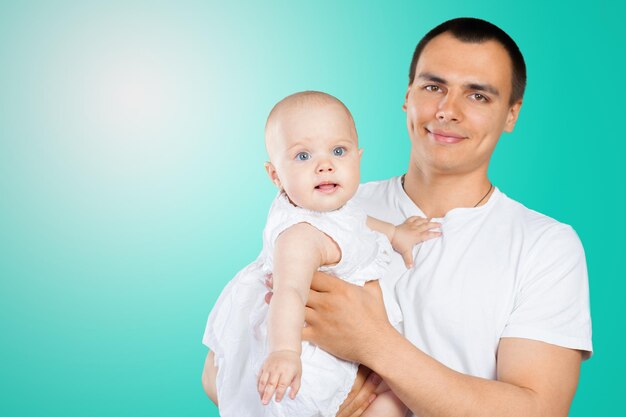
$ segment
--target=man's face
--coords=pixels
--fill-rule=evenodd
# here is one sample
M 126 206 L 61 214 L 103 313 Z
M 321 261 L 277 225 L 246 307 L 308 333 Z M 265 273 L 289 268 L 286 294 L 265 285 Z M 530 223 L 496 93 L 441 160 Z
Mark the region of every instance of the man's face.
M 271 161 L 266 166 L 269 176 L 275 184 L 284 190 L 292 202 L 297 206 L 316 211 L 331 211 L 342 207 L 355 193 L 359 184 L 361 152 L 358 148 L 357 136 L 351 119 L 341 106 L 332 104 L 313 104 L 306 106 L 297 106 L 281 111 L 270 132 L 272 136 L 268 143 Z
M 403 107 L 407 114 L 407 127 L 412 144 L 411 163 L 417 165 L 418 169 L 432 173 L 455 174 L 486 173 L 490 157 L 502 132 L 510 132 L 514 127 L 522 101 L 510 105 L 512 72 L 511 61 L 505 49 L 495 41 L 480 43 L 465 43 L 444 32 L 430 41 L 424 49 L 416 65 L 415 79 L 408 89 Z

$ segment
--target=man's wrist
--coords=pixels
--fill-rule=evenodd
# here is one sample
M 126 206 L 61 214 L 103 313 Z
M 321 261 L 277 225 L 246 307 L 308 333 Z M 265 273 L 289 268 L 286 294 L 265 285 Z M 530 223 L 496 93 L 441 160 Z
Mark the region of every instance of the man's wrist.
M 363 345 L 361 351 L 358 356 L 357 361 L 374 371 L 380 374 L 380 369 L 384 369 L 388 360 L 386 356 L 393 352 L 393 347 L 407 341 L 390 323 L 388 323 L 378 331 L 377 331 L 373 337 L 369 338 L 369 343 Z

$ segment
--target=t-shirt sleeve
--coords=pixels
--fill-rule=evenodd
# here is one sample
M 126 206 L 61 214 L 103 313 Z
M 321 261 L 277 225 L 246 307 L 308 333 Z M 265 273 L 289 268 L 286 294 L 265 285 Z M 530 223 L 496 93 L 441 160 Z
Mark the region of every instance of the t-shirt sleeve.
M 521 277 L 512 313 L 501 337 L 517 337 L 531 339 L 587 352 L 586 357 L 590 356 L 592 350 L 588 279 L 584 250 L 578 237 L 571 227 L 560 224 L 551 227 L 542 233 L 530 249 L 525 263 L 521 265 Z

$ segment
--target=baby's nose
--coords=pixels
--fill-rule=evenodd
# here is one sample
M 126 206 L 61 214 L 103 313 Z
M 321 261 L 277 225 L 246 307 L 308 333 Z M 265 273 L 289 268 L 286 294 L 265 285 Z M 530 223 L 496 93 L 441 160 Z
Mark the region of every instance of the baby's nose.
M 318 167 L 317 171 L 321 173 L 322 172 L 330 172 L 334 171 L 334 169 L 332 165 L 333 164 L 328 161 L 324 161 L 318 165 Z

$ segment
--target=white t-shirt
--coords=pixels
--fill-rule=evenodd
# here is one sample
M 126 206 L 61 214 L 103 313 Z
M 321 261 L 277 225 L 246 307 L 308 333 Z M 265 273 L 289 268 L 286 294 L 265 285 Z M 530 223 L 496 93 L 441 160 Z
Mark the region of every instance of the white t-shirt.
M 496 354 L 500 337 L 527 338 L 591 353 L 592 349 L 587 270 L 583 248 L 578 237 L 572 228 L 527 208 L 495 189 L 485 205 L 475 208 L 456 208 L 447 213 L 445 217 L 432 220 L 442 223 L 442 236 L 425 242 L 414 249 L 414 267 L 407 271 L 400 256 L 394 252 L 389 273 L 381 281 L 388 287 L 393 288 L 404 319 L 404 336 L 421 350 L 447 366 L 462 373 L 492 379 L 496 379 Z M 395 224 L 401 223 L 409 216 L 425 216 L 406 194 L 401 186 L 400 177 L 384 181 L 367 183 L 361 186 L 354 200 L 371 216 Z

